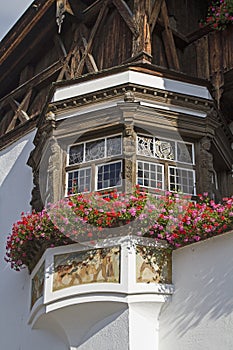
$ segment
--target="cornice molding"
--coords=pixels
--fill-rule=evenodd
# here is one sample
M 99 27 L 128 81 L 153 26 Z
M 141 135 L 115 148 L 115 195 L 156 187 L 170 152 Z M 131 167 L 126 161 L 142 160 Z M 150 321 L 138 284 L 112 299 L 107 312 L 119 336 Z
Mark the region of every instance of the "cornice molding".
M 109 100 L 115 98 L 120 97 L 123 99 L 126 92 L 132 92 L 135 96 L 135 101 L 140 101 L 140 99 L 146 99 L 153 100 L 153 102 L 165 103 L 170 105 L 179 106 L 190 108 L 194 110 L 201 110 L 206 112 L 213 107 L 213 101 L 207 99 L 168 91 L 155 88 L 150 88 L 139 85 L 133 84 L 122 84 L 122 85 L 115 87 L 110 88 L 99 91 L 95 91 L 91 93 L 73 97 L 65 99 L 61 101 L 49 103 L 48 107 L 48 111 L 52 111 L 53 113 L 57 113 L 63 111 L 67 111 L 71 109 L 79 107 Z

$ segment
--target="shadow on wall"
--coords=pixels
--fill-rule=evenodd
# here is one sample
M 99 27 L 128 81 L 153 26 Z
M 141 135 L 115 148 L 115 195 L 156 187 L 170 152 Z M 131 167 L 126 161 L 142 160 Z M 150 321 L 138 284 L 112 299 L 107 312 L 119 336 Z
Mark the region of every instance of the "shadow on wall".
M 108 350 L 110 345 L 109 340 L 109 336 L 111 333 L 111 350 L 117 350 L 119 349 L 124 350 L 128 350 L 128 341 L 129 337 L 128 330 L 128 308 L 123 309 L 123 310 L 112 315 L 99 322 L 93 327 L 90 330 L 82 340 L 82 342 L 80 345 L 80 350 L 86 350 L 91 349 L 95 347 L 97 349 Z
M 214 323 L 218 320 L 226 327 L 227 318 L 233 318 L 233 265 L 232 260 L 233 238 L 233 231 L 220 236 L 208 239 L 208 240 L 185 247 L 174 252 L 173 261 L 173 281 L 175 288 L 175 292 L 170 303 L 164 305 L 160 318 L 160 328 L 162 331 L 162 338 L 168 337 L 172 334 L 177 338 L 181 338 L 190 331 L 196 329 L 202 322 L 202 326 L 214 327 Z
M 31 151 L 34 147 L 33 145 L 34 131 L 0 152 L 0 224 L 1 232 L 7 234 L 7 232 L 11 230 L 12 223 L 18 220 L 22 211 L 30 210 L 30 204 L 32 185 L 33 187 L 31 169 L 26 164 Z

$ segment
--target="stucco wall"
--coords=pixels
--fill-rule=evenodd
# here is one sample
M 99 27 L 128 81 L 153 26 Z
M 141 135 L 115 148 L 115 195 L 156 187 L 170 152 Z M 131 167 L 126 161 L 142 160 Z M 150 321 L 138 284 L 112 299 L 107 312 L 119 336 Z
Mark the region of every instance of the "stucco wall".
M 173 257 L 173 282 L 175 286 L 175 292 L 172 297 L 172 301 L 164 306 L 160 316 L 160 350 L 233 350 L 233 232 L 232 232 L 189 246 L 185 247 L 174 252 Z
M 31 170 L 26 164 L 30 153 L 33 148 L 33 142 L 34 133 L 30 133 L 17 142 L 6 148 L 0 152 L 0 273 L 1 277 L 0 288 L 0 350 L 39 350 L 43 349 L 48 350 L 52 349 L 63 350 L 68 349 L 58 338 L 45 331 L 39 330 L 31 330 L 31 327 L 27 325 L 27 321 L 29 309 L 29 276 L 27 270 L 20 272 L 13 272 L 4 260 L 6 239 L 11 230 L 12 223 L 18 220 L 22 211 L 30 211 L 30 201 L 32 186 L 32 174 Z
M 120 313 L 117 313 L 100 322 L 92 329 L 88 332 L 87 336 L 87 340 L 83 342 L 83 344 L 77 349 L 84 350 L 98 349 L 105 350 L 128 350 L 129 346 L 128 321 L 128 309 Z

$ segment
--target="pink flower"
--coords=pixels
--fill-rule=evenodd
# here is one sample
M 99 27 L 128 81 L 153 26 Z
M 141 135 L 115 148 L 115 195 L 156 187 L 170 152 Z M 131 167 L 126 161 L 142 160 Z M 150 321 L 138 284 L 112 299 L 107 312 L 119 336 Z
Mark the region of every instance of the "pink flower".
M 136 209 L 134 207 L 129 209 L 129 214 L 130 212 L 131 216 L 134 216 L 132 217 L 136 216 Z

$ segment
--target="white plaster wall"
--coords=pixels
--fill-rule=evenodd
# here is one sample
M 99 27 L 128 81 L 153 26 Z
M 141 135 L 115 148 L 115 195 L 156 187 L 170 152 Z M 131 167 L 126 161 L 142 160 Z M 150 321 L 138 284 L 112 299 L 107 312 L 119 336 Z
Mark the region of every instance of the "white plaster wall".
M 117 313 L 113 315 L 108 317 L 97 324 L 90 330 L 86 337 L 88 339 L 83 341 L 83 344 L 78 347 L 79 350 L 91 350 L 95 349 L 108 350 L 129 350 L 129 333 L 128 331 L 129 327 L 128 323 L 129 313 L 127 308 L 125 311 Z
M 160 345 L 159 350 L 233 350 L 233 232 L 185 247 L 174 252 L 173 259 L 173 280 L 175 287 L 175 292 L 172 298 L 172 302 L 164 305 L 160 317 Z
M 32 186 L 32 174 L 31 170 L 26 164 L 33 146 L 34 131 L 0 152 L 0 277 L 0 349 L 3 350 L 48 350 L 52 349 L 61 350 L 66 350 L 67 346 L 56 337 L 45 331 L 39 330 L 31 330 L 31 327 L 27 325 L 29 301 L 29 276 L 26 269 L 21 272 L 13 272 L 4 260 L 6 239 L 11 230 L 12 223 L 18 220 L 22 211 L 30 211 L 30 201 Z

